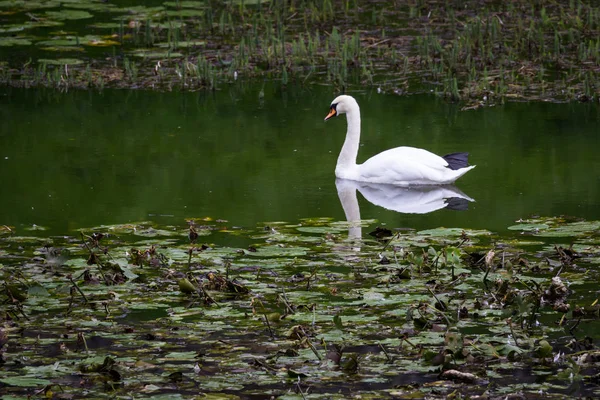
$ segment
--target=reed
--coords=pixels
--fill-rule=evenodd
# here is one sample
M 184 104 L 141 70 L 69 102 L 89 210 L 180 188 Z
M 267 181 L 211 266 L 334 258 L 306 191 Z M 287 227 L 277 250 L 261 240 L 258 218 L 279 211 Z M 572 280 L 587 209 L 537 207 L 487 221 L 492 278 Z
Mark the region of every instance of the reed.
M 130 81 L 134 82 L 137 80 L 138 74 L 138 68 L 137 64 L 133 61 L 132 61 L 127 57 L 125 57 L 123 61 L 125 71 L 127 76 L 130 80 Z

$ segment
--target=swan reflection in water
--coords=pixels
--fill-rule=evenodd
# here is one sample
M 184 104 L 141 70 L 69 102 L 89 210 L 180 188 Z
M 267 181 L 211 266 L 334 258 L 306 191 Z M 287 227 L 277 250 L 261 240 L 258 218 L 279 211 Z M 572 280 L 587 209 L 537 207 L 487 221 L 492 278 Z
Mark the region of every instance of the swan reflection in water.
M 357 189 L 364 198 L 373 204 L 399 213 L 426 214 L 444 208 L 452 210 L 468 210 L 468 203 L 474 200 L 452 185 L 434 186 L 418 186 L 404 187 L 393 185 L 361 182 L 343 179 L 336 179 L 337 192 L 348 222 L 350 223 L 349 234 L 349 239 L 360 239 L 362 235 L 360 210 L 356 193 Z

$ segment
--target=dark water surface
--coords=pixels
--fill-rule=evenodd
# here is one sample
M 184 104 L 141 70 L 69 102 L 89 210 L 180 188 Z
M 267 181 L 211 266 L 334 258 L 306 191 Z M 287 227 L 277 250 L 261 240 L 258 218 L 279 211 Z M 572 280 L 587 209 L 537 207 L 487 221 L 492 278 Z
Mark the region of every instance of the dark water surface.
M 161 93 L 141 91 L 60 92 L 44 90 L 0 89 L 0 224 L 15 226 L 18 230 L 36 225 L 47 227 L 49 234 L 67 234 L 78 228 L 148 220 L 183 225 L 188 217 L 226 218 L 232 225 L 251 226 L 267 221 L 294 221 L 307 217 L 329 217 L 345 220 L 335 186 L 334 167 L 346 130 L 345 117 L 322 122 L 336 93 L 329 87 L 281 90 L 267 84 L 263 101 L 259 98 L 260 86 L 227 86 L 214 93 Z M 587 104 L 510 103 L 503 106 L 464 112 L 432 96 L 399 97 L 368 92 L 354 92 L 363 113 L 363 133 L 359 161 L 388 148 L 404 145 L 421 147 L 442 155 L 454 151 L 468 151 L 477 167 L 457 182 L 457 187 L 475 200 L 465 212 L 441 210 L 427 214 L 402 214 L 373 205 L 359 195 L 361 217 L 392 227 L 431 228 L 440 226 L 486 229 L 501 233 L 516 220 L 535 214 L 545 216 L 568 215 L 590 219 L 600 219 L 600 156 L 600 108 Z

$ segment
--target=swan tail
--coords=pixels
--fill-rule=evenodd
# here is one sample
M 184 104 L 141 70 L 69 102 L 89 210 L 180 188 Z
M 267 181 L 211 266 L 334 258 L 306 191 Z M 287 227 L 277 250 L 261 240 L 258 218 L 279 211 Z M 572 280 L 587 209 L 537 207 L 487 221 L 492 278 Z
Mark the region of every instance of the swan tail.
M 444 200 L 446 204 L 447 204 L 445 208 L 450 210 L 459 211 L 464 211 L 468 210 L 469 202 L 467 199 L 458 197 L 452 197 Z
M 445 155 L 442 157 L 448 164 L 447 168 L 453 170 L 457 170 L 463 168 L 468 167 L 468 159 L 469 153 L 465 152 L 458 152 L 456 153 L 452 153 Z

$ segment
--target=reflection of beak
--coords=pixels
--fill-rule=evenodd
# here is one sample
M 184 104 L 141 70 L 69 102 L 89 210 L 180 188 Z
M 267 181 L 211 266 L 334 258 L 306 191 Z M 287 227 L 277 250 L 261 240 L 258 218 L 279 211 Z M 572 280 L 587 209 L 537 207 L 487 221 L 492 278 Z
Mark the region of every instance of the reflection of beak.
M 325 118 L 324 121 L 326 121 L 333 117 L 337 115 L 337 110 L 336 112 L 335 108 L 331 108 L 329 113 L 328 114 Z

